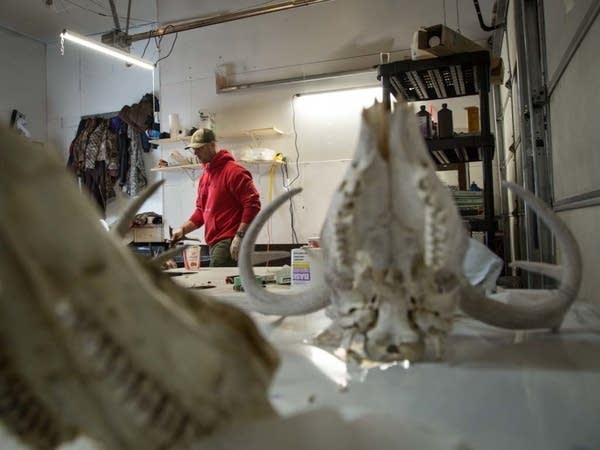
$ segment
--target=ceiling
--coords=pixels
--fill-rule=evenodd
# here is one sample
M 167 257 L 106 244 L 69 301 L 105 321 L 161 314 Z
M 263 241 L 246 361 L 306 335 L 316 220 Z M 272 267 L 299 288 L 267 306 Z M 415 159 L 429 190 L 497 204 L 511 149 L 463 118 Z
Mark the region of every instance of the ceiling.
M 67 28 L 85 35 L 101 34 L 116 29 L 108 0 L 0 0 L 0 26 L 11 30 L 40 42 L 48 43 L 57 41 L 59 34 L 63 29 Z M 130 13 L 131 21 L 130 29 L 146 24 L 153 24 L 156 20 L 156 0 L 133 0 Z M 115 0 L 120 26 L 124 30 L 126 26 L 128 0 Z
M 115 24 L 111 12 L 109 0 L 0 0 L 0 26 L 43 43 L 57 42 L 59 34 L 65 27 L 82 35 L 93 35 L 106 33 L 115 29 Z M 231 12 L 271 4 L 285 2 L 282 0 L 131 0 L 131 21 L 129 34 L 145 31 L 144 26 L 156 24 L 158 16 L 162 25 L 183 20 L 188 20 L 218 13 Z M 459 5 L 462 12 L 461 26 L 465 30 L 471 30 L 466 35 L 473 37 L 482 33 L 479 27 L 472 0 L 418 0 L 428 4 L 427 8 L 436 13 L 436 21 L 443 7 L 448 13 L 448 18 L 452 18 Z M 125 30 L 128 0 L 114 0 L 119 18 L 120 28 Z M 485 23 L 490 25 L 495 0 L 479 0 Z M 403 17 L 398 17 L 398 26 L 413 29 L 414 23 L 402 23 Z M 402 0 L 409 4 L 416 0 Z M 426 19 L 419 23 L 427 23 Z

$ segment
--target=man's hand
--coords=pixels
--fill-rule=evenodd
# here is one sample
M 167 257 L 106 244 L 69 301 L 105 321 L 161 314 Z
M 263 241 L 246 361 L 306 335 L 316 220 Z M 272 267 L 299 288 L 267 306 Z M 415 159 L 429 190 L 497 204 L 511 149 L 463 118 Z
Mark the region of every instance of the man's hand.
M 171 238 L 171 243 L 175 243 L 182 240 L 184 238 L 185 234 L 184 230 L 181 227 L 174 230 L 172 235 Z
M 230 253 L 233 260 L 237 261 L 239 256 L 239 252 L 241 243 L 241 239 L 240 237 L 236 235 L 232 240 L 230 247 Z

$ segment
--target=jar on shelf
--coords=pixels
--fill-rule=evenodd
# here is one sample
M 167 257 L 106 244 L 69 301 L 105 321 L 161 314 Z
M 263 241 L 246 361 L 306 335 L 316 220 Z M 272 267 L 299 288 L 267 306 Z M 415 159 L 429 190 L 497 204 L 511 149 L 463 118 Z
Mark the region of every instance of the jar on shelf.
M 420 111 L 416 112 L 418 126 L 424 138 L 432 138 L 432 130 L 431 115 L 426 109 L 426 105 L 420 105 Z
M 443 138 L 453 137 L 453 115 L 452 111 L 448 108 L 446 103 L 442 103 L 442 109 L 438 113 L 438 137 Z

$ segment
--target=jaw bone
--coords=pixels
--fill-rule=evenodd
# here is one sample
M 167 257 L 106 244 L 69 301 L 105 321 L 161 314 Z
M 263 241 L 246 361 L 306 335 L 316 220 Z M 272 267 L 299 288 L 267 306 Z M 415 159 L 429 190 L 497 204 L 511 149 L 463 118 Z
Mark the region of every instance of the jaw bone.
M 72 178 L 57 159 L 4 130 L 0 130 L 0 208 L 0 372 L 2 403 L 0 418 L 31 447 L 48 449 L 83 431 L 110 449 L 154 448 L 188 448 L 191 443 L 229 425 L 274 415 L 266 393 L 279 360 L 272 347 L 262 338 L 251 319 L 238 309 L 189 292 L 145 265 L 112 234 L 101 228 L 96 210 L 76 189 Z
M 581 280 L 581 260 L 578 247 L 571 233 L 555 214 L 534 196 L 515 185 L 504 183 L 537 212 L 557 237 L 566 268 L 523 262 L 514 263 L 519 267 L 558 277 L 562 285 L 540 304 L 508 305 L 489 298 L 468 283 L 461 270 L 468 238 L 458 211 L 448 190 L 439 180 L 411 110 L 400 104 L 391 117 L 380 104 L 364 111 L 359 142 L 351 164 L 341 184 L 333 196 L 321 232 L 324 282 L 298 294 L 283 295 L 267 292 L 255 285 L 250 256 L 260 229 L 276 209 L 300 190 L 288 192 L 267 206 L 252 223 L 242 243 L 240 258 L 240 274 L 254 310 L 267 314 L 290 315 L 312 312 L 321 305 L 326 305 L 334 323 L 327 332 L 359 357 L 383 362 L 421 357 L 427 342 L 431 341 L 440 349 L 441 340 L 450 331 L 457 306 L 475 318 L 492 325 L 515 329 L 558 327 L 565 313 L 575 298 Z

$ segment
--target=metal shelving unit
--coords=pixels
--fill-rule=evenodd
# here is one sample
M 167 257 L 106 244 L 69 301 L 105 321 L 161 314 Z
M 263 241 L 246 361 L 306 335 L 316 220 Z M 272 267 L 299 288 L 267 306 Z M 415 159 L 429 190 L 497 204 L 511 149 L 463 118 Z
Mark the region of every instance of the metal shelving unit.
M 470 95 L 479 95 L 480 125 L 480 134 L 460 136 L 439 139 L 435 138 L 426 140 L 429 150 L 434 161 L 440 168 L 451 164 L 481 161 L 483 166 L 484 213 L 483 218 L 468 218 L 472 231 L 484 231 L 486 235 L 486 245 L 492 249 L 496 227 L 494 218 L 492 161 L 494 150 L 494 140 L 491 134 L 489 100 L 490 80 L 489 82 L 490 57 L 488 51 L 480 51 L 420 60 L 409 60 L 393 62 L 378 66 L 378 78 L 382 83 L 384 104 L 391 109 L 391 95 L 399 100 L 408 102 L 452 98 Z

